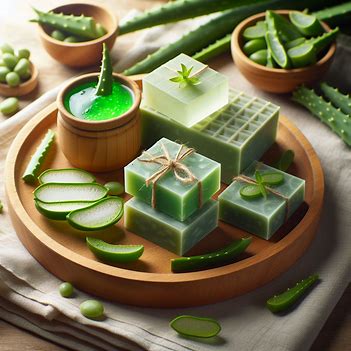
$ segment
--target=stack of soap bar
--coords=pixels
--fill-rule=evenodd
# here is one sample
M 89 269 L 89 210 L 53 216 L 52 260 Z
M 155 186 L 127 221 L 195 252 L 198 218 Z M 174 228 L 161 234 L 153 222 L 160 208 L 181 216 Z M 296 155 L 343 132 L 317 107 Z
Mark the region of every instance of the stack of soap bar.
M 192 127 L 187 128 L 147 105 L 147 100 L 143 101 L 141 110 L 142 118 L 142 145 L 147 148 L 162 137 L 181 142 L 193 147 L 200 153 L 220 163 L 222 168 L 222 181 L 229 184 L 233 177 L 237 175 L 250 165 L 255 160 L 260 159 L 264 153 L 274 142 L 276 137 L 279 113 L 279 107 L 260 98 L 248 96 L 244 93 L 231 89 L 229 95 L 229 104 L 223 108 Z
M 249 200 L 241 197 L 240 193 L 240 189 L 248 183 L 241 180 L 236 180 L 220 194 L 218 198 L 219 202 L 220 219 L 242 229 L 259 236 L 267 240 L 275 233 L 296 210 L 300 206 L 304 199 L 305 189 L 305 181 L 299 178 L 266 165 L 258 162 L 254 162 L 242 173 L 251 179 L 255 179 L 255 171 L 258 170 L 262 175 L 266 172 L 278 172 L 284 174 L 284 182 L 280 185 L 271 187 L 276 191 L 285 197 L 285 198 L 267 191 L 267 198 L 261 197 Z
M 185 184 L 175 178 L 174 171 L 170 171 L 158 181 L 155 189 L 156 209 L 174 218 L 179 221 L 183 221 L 199 209 L 199 199 L 205 204 L 220 188 L 220 164 L 208 158 L 197 153 L 193 153 L 180 162 L 187 167 L 198 180 L 189 184 Z M 134 160 L 124 168 L 125 178 L 125 191 L 129 194 L 151 205 L 152 189 L 152 185 L 146 186 L 145 183 L 146 179 L 156 172 L 162 167 L 158 164 L 141 162 L 140 159 L 147 159 L 147 156 L 141 156 Z M 171 159 L 174 159 L 181 145 L 163 137 L 146 152 L 155 156 L 163 154 L 161 143 L 165 146 L 169 153 Z
M 228 79 L 223 75 L 219 73 L 199 62 L 184 54 L 180 55 L 169 61 L 146 76 L 143 80 L 143 100 L 148 106 L 172 119 L 185 127 L 190 127 L 224 106 L 228 103 Z M 181 64 L 185 65 L 188 69 L 192 67 L 191 75 L 199 71 L 199 74 L 195 76 L 199 79 L 199 84 L 195 85 L 188 84 L 180 87 L 179 83 L 170 81 L 171 78 L 178 76 L 177 71 L 181 71 Z

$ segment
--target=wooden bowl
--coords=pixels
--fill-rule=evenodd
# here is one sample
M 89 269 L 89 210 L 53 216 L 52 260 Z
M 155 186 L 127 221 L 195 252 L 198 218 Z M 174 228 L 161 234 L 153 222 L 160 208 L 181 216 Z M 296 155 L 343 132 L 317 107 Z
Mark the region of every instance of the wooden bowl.
M 112 12 L 99 4 L 83 3 L 75 3 L 60 6 L 51 10 L 55 12 L 61 12 L 65 14 L 81 15 L 82 14 L 93 17 L 98 22 L 102 24 L 108 32 L 103 36 L 94 40 L 76 43 L 69 43 L 57 40 L 51 37 L 52 28 L 45 25 L 39 25 L 39 33 L 43 44 L 48 53 L 55 59 L 63 64 L 73 67 L 84 67 L 99 64 L 102 57 L 102 45 L 104 41 L 110 50 L 113 46 L 116 39 L 118 28 L 118 21 Z
M 10 87 L 10 86 L 6 84 L 0 83 L 0 95 L 5 96 L 22 96 L 28 94 L 35 89 L 38 83 L 38 71 L 34 64 L 31 61 L 30 65 L 30 69 L 32 74 L 31 78 L 17 86 L 18 87 Z
M 235 29 L 232 35 L 231 46 L 232 56 L 239 70 L 250 83 L 265 91 L 277 93 L 287 93 L 293 91 L 298 85 L 310 83 L 320 80 L 323 75 L 328 69 L 332 61 L 336 50 L 336 44 L 334 43 L 331 45 L 326 53 L 316 64 L 302 68 L 290 69 L 270 68 L 256 63 L 249 59 L 242 50 L 243 42 L 243 38 L 242 33 L 246 28 L 255 24 L 256 22 L 265 18 L 265 13 L 259 13 L 248 18 L 241 22 Z M 276 12 L 287 17 L 291 10 L 280 10 Z M 329 26 L 323 22 L 322 25 L 327 31 L 331 30 Z

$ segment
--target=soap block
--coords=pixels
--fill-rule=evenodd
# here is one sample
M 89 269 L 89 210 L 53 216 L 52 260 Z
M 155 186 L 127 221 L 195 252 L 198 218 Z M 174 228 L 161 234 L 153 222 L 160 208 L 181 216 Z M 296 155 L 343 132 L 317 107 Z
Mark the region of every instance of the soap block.
M 185 221 L 181 222 L 165 214 L 154 209 L 142 201 L 132 197 L 124 206 L 124 222 L 126 229 L 178 255 L 182 256 L 207 235 L 217 227 L 218 223 L 218 202 L 211 199 L 200 209 Z
M 242 173 L 250 178 L 255 179 L 255 171 L 257 170 L 263 174 L 266 172 L 278 172 L 284 175 L 284 182 L 280 185 L 271 187 L 289 200 L 287 201 L 282 197 L 267 191 L 267 198 L 262 197 L 248 200 L 241 197 L 240 192 L 241 187 L 247 185 L 247 182 L 240 180 L 234 180 L 231 185 L 224 190 L 218 198 L 219 202 L 219 215 L 220 219 L 235 226 L 268 240 L 285 222 L 296 210 L 304 200 L 305 188 L 305 182 L 304 180 L 261 163 L 255 161 Z
M 228 103 L 228 81 L 227 77 L 208 67 L 204 69 L 205 65 L 184 54 L 180 55 L 169 61 L 146 76 L 143 80 L 143 99 L 147 105 L 172 119 L 185 127 L 190 127 L 224 106 Z M 196 85 L 189 84 L 182 86 L 177 83 L 169 80 L 178 75 L 177 71 L 181 70 L 181 64 L 184 64 L 188 69 L 192 67 L 192 71 L 190 75 L 199 71 L 198 76 L 200 83 Z M 200 72 L 201 68 L 205 70 Z
M 253 97 L 231 88 L 229 98 L 230 102 L 227 106 L 213 114 L 191 128 L 187 128 L 175 122 L 163 114 L 153 109 L 143 102 L 141 109 L 142 137 L 143 147 L 147 148 L 162 137 L 184 143 L 196 149 L 199 153 L 221 163 L 222 182 L 230 184 L 233 177 L 237 175 L 250 165 L 255 160 L 260 159 L 275 141 L 277 130 L 279 114 L 279 107 L 263 99 L 257 97 Z
M 157 181 L 155 188 L 155 197 L 156 209 L 174 218 L 179 221 L 184 221 L 195 212 L 199 209 L 200 205 L 206 203 L 220 188 L 220 164 L 198 153 L 194 152 L 179 162 L 190 170 L 197 180 L 189 184 L 185 184 L 176 178 L 173 171 L 169 171 Z M 150 205 L 152 204 L 152 189 L 153 185 L 146 186 L 145 180 L 163 167 L 160 164 L 141 162 L 140 159 L 147 159 L 148 155 L 142 155 L 134 160 L 124 168 L 125 178 L 125 191 L 129 194 Z M 181 145 L 165 138 L 162 138 L 149 149 L 147 153 L 155 156 L 164 154 L 161 147 L 162 143 L 169 152 L 170 157 L 174 160 Z

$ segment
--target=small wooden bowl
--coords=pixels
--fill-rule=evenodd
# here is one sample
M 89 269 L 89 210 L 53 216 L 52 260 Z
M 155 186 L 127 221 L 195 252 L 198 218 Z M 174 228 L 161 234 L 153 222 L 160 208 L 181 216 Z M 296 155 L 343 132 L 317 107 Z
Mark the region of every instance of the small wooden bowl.
M 45 25 L 39 25 L 39 33 L 43 44 L 47 52 L 55 59 L 63 64 L 73 67 L 84 67 L 99 64 L 102 56 L 102 44 L 105 42 L 109 49 L 112 49 L 117 36 L 118 28 L 118 21 L 112 12 L 99 4 L 83 3 L 76 3 L 59 6 L 51 10 L 60 13 L 78 15 L 84 14 L 84 15 L 93 17 L 96 21 L 100 23 L 106 28 L 107 32 L 105 35 L 97 39 L 76 43 L 69 43 L 57 40 L 51 37 L 52 28 Z
M 232 35 L 231 46 L 232 56 L 239 70 L 250 83 L 265 91 L 277 93 L 287 93 L 293 91 L 298 85 L 309 83 L 320 80 L 323 75 L 328 69 L 334 56 L 336 49 L 336 43 L 331 44 L 329 49 L 326 53 L 316 64 L 302 68 L 290 69 L 270 68 L 256 63 L 250 60 L 242 50 L 243 42 L 243 38 L 242 33 L 246 28 L 255 24 L 256 22 L 265 18 L 265 13 L 259 13 L 248 18 L 241 22 L 235 29 Z M 280 10 L 275 12 L 288 17 L 290 10 Z M 329 26 L 323 22 L 322 25 L 327 31 L 331 30 Z
M 31 78 L 17 86 L 18 87 L 10 87 L 10 86 L 6 84 L 0 83 L 0 95 L 8 97 L 11 96 L 17 96 L 15 97 L 22 96 L 28 94 L 35 89 L 38 83 L 38 71 L 34 64 L 31 61 L 30 65 L 30 69 L 32 74 Z
M 138 155 L 141 146 L 140 127 L 139 107 L 141 100 L 141 92 L 139 87 L 133 80 L 128 77 L 114 73 L 114 78 L 132 90 L 134 96 L 134 100 L 133 104 L 129 110 L 123 114 L 115 118 L 99 121 L 86 120 L 77 118 L 67 111 L 64 105 L 64 97 L 71 89 L 78 85 L 86 83 L 98 78 L 99 73 L 90 73 L 70 80 L 62 89 L 57 96 L 58 116 L 57 115 L 58 138 L 63 152 L 66 157 L 74 166 L 91 171 L 100 172 L 104 172 L 111 171 L 122 168 L 130 162 Z

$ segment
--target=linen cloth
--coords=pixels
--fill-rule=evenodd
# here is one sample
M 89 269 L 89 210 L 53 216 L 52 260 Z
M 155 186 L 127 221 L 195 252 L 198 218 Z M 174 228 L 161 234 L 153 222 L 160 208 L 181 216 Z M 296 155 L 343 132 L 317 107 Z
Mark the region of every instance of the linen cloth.
M 103 322 L 92 321 L 85 318 L 79 313 L 79 304 L 90 296 L 78 290 L 74 298 L 64 299 L 58 293 L 59 280 L 44 269 L 26 250 L 19 241 L 12 227 L 5 202 L 4 213 L 0 215 L 0 318 L 19 326 L 74 350 L 149 350 L 154 351 L 173 350 L 264 351 L 307 351 L 350 281 L 351 219 L 351 182 L 351 153 L 349 148 L 325 126 L 303 109 L 291 101 L 288 95 L 270 95 L 257 90 L 240 75 L 228 56 L 228 60 L 219 67 L 216 59 L 212 64 L 230 77 L 232 86 L 248 93 L 260 96 L 280 105 L 283 113 L 296 123 L 312 144 L 320 157 L 325 174 L 325 200 L 320 229 L 313 243 L 304 256 L 287 272 L 269 284 L 243 296 L 224 302 L 201 307 L 182 309 L 150 309 L 133 307 L 104 301 L 106 318 Z M 38 112 L 54 100 L 59 88 L 49 92 L 0 125 L 0 199 L 4 200 L 4 162 L 11 143 L 22 126 Z M 265 301 L 273 295 L 284 290 L 313 272 L 319 273 L 322 280 L 303 300 L 298 308 L 283 316 L 276 316 L 265 308 Z M 180 314 L 190 314 L 215 318 L 222 324 L 222 332 L 218 337 L 203 341 L 179 336 L 168 326 L 169 320 Z M 182 24 L 174 24 L 145 31 L 130 52 L 124 54 L 125 59 L 140 57 L 145 54 L 139 48 L 153 49 L 157 37 L 157 46 L 174 39 L 182 32 L 198 25 L 199 21 L 187 21 Z M 351 50 L 341 45 L 329 74 L 330 81 L 351 91 L 350 68 L 347 64 L 351 58 Z M 117 66 L 121 69 L 125 63 L 121 60 Z

